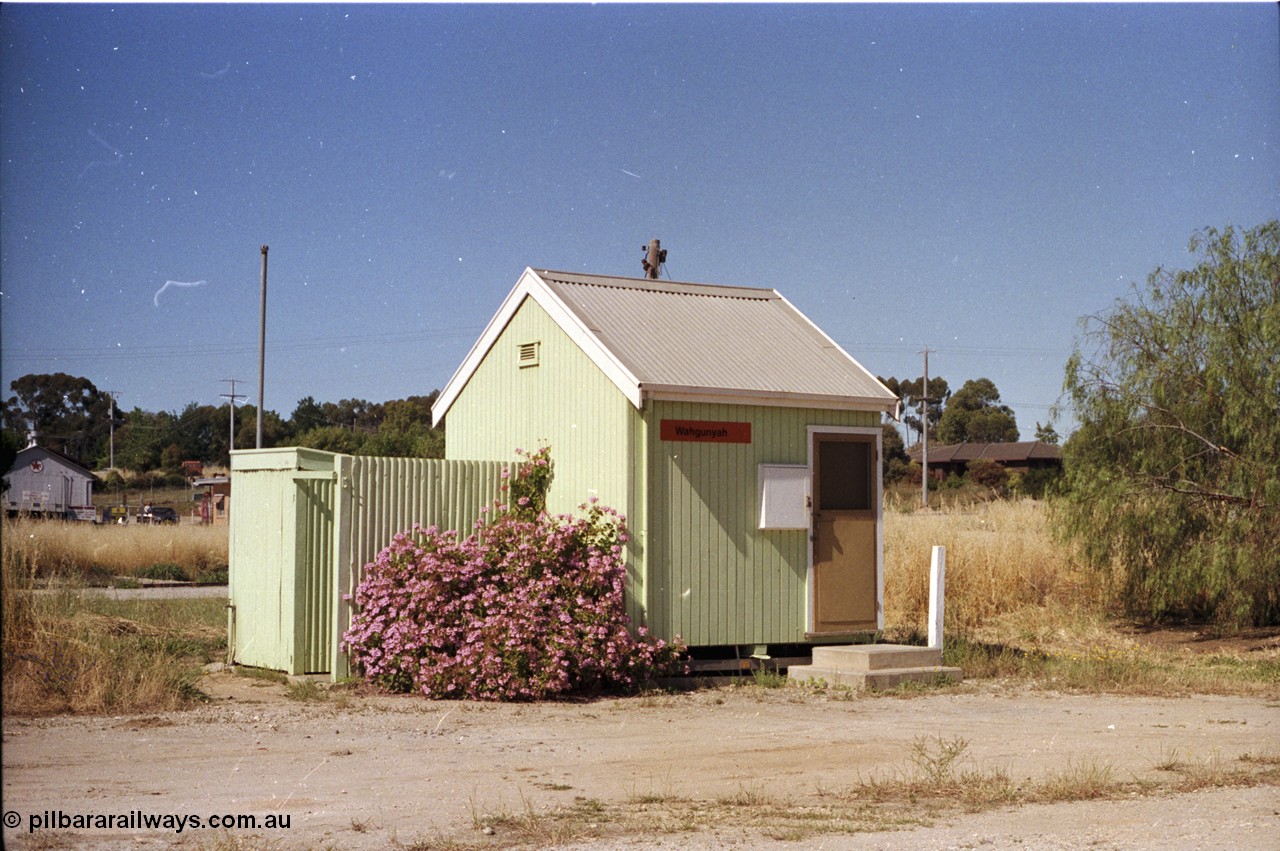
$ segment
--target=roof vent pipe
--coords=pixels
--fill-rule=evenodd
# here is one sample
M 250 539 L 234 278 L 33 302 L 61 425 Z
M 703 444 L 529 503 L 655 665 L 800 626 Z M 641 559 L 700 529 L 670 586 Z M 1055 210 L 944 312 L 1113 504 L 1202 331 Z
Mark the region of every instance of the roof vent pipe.
M 660 248 L 660 241 L 652 238 L 647 247 L 641 247 L 647 254 L 642 261 L 642 265 L 648 279 L 655 279 L 659 278 L 660 267 L 665 263 L 667 252 Z

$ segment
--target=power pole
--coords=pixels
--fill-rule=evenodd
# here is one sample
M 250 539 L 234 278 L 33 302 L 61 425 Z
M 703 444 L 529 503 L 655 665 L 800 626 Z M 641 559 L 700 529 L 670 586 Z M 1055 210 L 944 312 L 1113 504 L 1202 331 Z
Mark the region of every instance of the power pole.
M 229 398 L 230 402 L 230 414 L 229 457 L 230 459 L 230 452 L 234 450 L 235 434 L 235 423 L 234 408 L 236 400 L 246 397 L 242 394 L 235 394 L 235 386 L 241 380 L 232 378 L 230 379 L 223 379 L 222 381 L 231 385 L 229 394 L 220 394 L 224 398 Z
M 928 427 L 929 401 L 929 380 L 928 357 L 931 350 L 926 346 L 922 352 L 924 359 L 923 374 L 921 423 L 922 427 L 922 505 L 928 508 Z
M 110 411 L 110 457 L 109 468 L 115 470 L 114 455 L 114 428 L 115 406 L 115 397 L 118 391 L 110 390 L 105 391 L 111 400 Z
M 646 255 L 641 263 L 648 279 L 658 279 L 661 267 L 665 262 L 667 252 L 660 248 L 660 242 L 657 238 L 649 242 L 648 247 L 641 249 L 646 251 Z
M 261 281 L 260 314 L 259 365 L 256 448 L 262 448 L 263 438 L 263 419 L 265 355 L 267 280 L 267 266 L 269 245 L 261 245 Z

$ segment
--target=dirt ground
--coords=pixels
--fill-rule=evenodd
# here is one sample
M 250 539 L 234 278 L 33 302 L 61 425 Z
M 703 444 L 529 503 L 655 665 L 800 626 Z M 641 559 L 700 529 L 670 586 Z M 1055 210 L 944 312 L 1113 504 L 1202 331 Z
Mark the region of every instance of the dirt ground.
M 1280 699 L 1227 697 L 1141 698 L 1047 693 L 986 683 L 908 697 L 813 693 L 794 688 L 729 687 L 576 703 L 501 705 L 331 693 L 324 701 L 287 700 L 283 685 L 220 672 L 201 683 L 214 701 L 189 712 L 114 718 L 3 719 L 3 805 L 7 848 L 353 848 L 507 847 L 517 844 L 586 848 L 985 848 L 1201 848 L 1280 849 L 1280 787 L 1268 785 L 979 811 L 911 809 L 830 813 L 845 789 L 911 775 L 913 750 L 920 741 L 967 743 L 956 771 L 1005 771 L 1017 781 L 1095 772 L 1117 780 L 1168 778 L 1167 763 L 1234 766 L 1243 754 L 1280 756 Z M 73 829 L 28 833 L 31 815 L 55 821 L 58 814 L 289 815 L 288 829 Z M 812 829 L 772 826 L 768 814 L 801 809 L 813 814 Z

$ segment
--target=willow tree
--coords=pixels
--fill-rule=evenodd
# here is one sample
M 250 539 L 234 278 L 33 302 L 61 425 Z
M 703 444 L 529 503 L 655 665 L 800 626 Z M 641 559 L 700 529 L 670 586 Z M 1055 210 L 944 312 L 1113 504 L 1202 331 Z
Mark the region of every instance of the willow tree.
M 1190 247 L 1196 265 L 1186 270 L 1155 269 L 1146 282 L 1106 313 L 1083 320 L 1084 333 L 1067 364 L 1065 387 L 1081 426 L 1063 448 L 1069 488 L 1055 515 L 1058 532 L 1077 542 L 1090 565 L 1113 573 L 1131 613 L 1158 619 L 1187 618 L 1238 625 L 1280 623 L 1280 222 L 1273 221 L 1247 231 L 1207 229 L 1193 236 Z

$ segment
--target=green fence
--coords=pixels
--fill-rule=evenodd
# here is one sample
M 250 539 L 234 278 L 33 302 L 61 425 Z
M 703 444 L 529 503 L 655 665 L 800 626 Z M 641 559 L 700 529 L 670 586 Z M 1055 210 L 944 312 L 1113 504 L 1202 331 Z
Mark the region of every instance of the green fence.
M 232 453 L 232 500 L 230 516 L 229 660 L 235 663 L 284 671 L 290 674 L 329 673 L 335 680 L 349 673 L 346 657 L 340 650 L 341 635 L 350 623 L 351 609 L 346 596 L 354 592 L 362 570 L 396 534 L 418 524 L 468 533 L 482 515 L 482 510 L 501 497 L 503 462 L 357 457 L 300 448 L 237 451 Z

